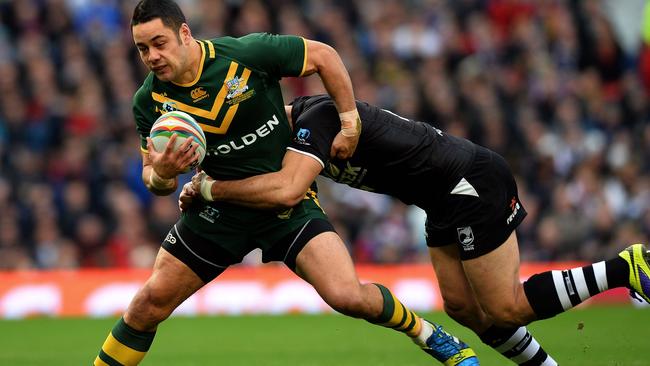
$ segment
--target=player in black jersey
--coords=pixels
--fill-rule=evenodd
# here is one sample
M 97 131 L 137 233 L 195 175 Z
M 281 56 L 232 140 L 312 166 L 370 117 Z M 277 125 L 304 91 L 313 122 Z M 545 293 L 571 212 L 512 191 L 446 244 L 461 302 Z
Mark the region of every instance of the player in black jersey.
M 150 126 L 163 112 L 180 110 L 192 115 L 206 134 L 206 155 L 200 167 L 214 176 L 223 179 L 238 179 L 279 170 L 292 132 L 286 116 L 279 80 L 286 76 L 305 76 L 317 73 L 339 109 L 340 130 L 332 145 L 338 156 L 350 157 L 357 143 L 361 126 L 349 76 L 337 52 L 325 44 L 296 36 L 256 33 L 237 38 L 225 37 L 203 40 L 195 39 L 179 6 L 171 0 L 141 0 L 135 7 L 131 24 L 134 42 L 142 62 L 151 71 L 133 98 L 133 112 L 143 160 L 142 179 L 148 190 L 157 195 L 167 195 L 176 191 L 178 175 L 196 160 L 196 147 L 190 138 L 175 151 L 174 134 L 164 151 L 156 151 L 149 137 Z M 151 346 L 158 326 L 185 300 L 255 248 L 262 249 L 264 261 L 280 261 L 311 285 L 327 304 L 341 313 L 404 333 L 430 355 L 448 365 L 467 366 L 479 365 L 474 353 L 470 347 L 408 309 L 384 286 L 360 282 L 348 252 L 320 207 L 315 189 L 310 192 L 310 198 L 284 212 L 273 212 L 218 202 L 201 202 L 192 210 L 183 213 L 162 243 L 150 277 L 136 293 L 123 316 L 112 329 L 94 361 L 95 366 L 117 365 L 130 366 L 139 364 Z
M 308 188 L 318 173 L 353 187 L 394 196 L 406 203 L 418 205 L 427 212 L 426 231 L 431 258 L 440 286 L 446 312 L 460 323 L 474 330 L 483 341 L 518 364 L 535 365 L 556 365 L 555 361 L 542 349 L 524 326 L 532 321 L 552 317 L 607 289 L 625 286 L 638 293 L 647 301 L 650 290 L 648 255 L 643 244 L 634 245 L 621 252 L 619 257 L 587 266 L 563 271 L 550 271 L 535 275 L 522 284 L 519 280 L 519 257 L 517 239 L 514 231 L 527 214 L 518 197 L 516 184 L 508 165 L 500 155 L 467 140 L 449 135 L 428 124 L 407 119 L 363 102 L 357 102 L 357 108 L 365 125 L 356 151 L 350 159 L 331 159 L 330 144 L 336 132 L 336 111 L 328 96 L 298 97 L 286 110 L 294 124 L 293 139 L 284 158 L 282 171 L 235 181 L 213 181 L 203 174 L 196 175 L 192 184 L 186 185 L 180 201 L 181 209 L 186 208 L 201 185 L 210 184 L 210 198 L 261 208 L 291 207 L 302 200 Z

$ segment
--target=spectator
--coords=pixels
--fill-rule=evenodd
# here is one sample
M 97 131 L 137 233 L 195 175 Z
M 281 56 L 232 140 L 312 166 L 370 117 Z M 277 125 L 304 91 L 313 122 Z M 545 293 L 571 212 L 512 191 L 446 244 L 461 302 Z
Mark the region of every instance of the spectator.
M 184 0 L 179 3 L 191 15 L 198 35 L 240 34 L 259 31 L 297 34 L 327 42 L 338 49 L 351 75 L 357 97 L 412 118 L 430 122 L 452 134 L 467 137 L 506 156 L 518 178 L 521 197 L 530 215 L 519 229 L 522 257 L 528 260 L 596 259 L 610 256 L 631 241 L 648 242 L 650 235 L 650 92 L 650 7 L 645 7 L 642 30 L 635 31 L 622 20 L 636 18 L 641 0 L 622 6 L 615 1 L 561 1 L 545 2 L 498 0 L 476 1 L 379 1 L 257 0 L 235 1 Z M 133 4 L 130 0 L 17 0 L 0 2 L 0 162 L 0 269 L 94 266 L 148 267 L 164 232 L 160 230 L 176 220 L 178 213 L 174 197 L 153 198 L 141 184 L 139 154 L 132 129 L 131 97 L 145 76 L 133 46 L 128 23 Z M 393 262 L 426 260 L 426 248 L 422 245 L 420 216 L 387 197 L 360 195 L 322 180 L 321 202 L 358 261 Z M 303 94 L 323 93 L 322 87 L 308 78 L 284 80 L 285 101 Z

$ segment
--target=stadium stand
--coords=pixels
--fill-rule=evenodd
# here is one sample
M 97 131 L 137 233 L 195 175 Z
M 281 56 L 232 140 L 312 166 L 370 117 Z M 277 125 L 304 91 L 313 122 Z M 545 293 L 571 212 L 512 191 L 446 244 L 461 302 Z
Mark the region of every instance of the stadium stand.
M 613 256 L 630 243 L 647 242 L 650 237 L 650 60 L 650 22 L 642 0 L 615 1 L 413 0 L 338 1 L 334 0 L 181 0 L 181 4 L 199 37 L 236 36 L 258 31 L 297 34 L 329 43 L 338 49 L 352 77 L 356 97 L 415 119 L 427 121 L 450 133 L 465 136 L 504 155 L 516 172 L 521 198 L 529 214 L 518 231 L 523 260 L 595 260 Z M 149 268 L 166 229 L 177 220 L 176 197 L 153 197 L 140 182 L 141 163 L 130 100 L 145 75 L 132 42 L 128 23 L 135 0 L 17 0 L 0 2 L 0 265 L 0 270 L 104 267 Z M 384 263 L 427 262 L 428 258 L 422 234 L 422 212 L 388 198 L 355 191 L 321 181 L 321 201 L 358 262 Z M 284 80 L 286 102 L 295 96 L 323 92 L 315 80 Z

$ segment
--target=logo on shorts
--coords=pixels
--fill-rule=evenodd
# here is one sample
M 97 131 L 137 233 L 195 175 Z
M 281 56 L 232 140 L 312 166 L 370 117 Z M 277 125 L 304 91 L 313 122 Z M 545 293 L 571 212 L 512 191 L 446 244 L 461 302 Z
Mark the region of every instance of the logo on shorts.
M 173 245 L 174 244 L 176 243 L 176 239 L 172 233 L 170 231 L 166 237 L 164 241 L 165 241 Z
M 211 223 L 214 223 L 216 219 L 220 216 L 220 211 L 210 206 L 206 206 L 200 214 L 199 212 L 199 217 L 200 217 L 207 221 Z
M 507 226 L 511 223 L 518 213 L 521 207 L 519 203 L 515 197 L 512 197 L 510 204 L 510 209 L 511 207 L 512 212 L 509 216 L 506 221 Z
M 283 219 L 285 220 L 290 218 L 292 213 L 293 213 L 293 208 L 290 208 L 288 209 L 278 213 L 277 216 L 279 219 Z
M 465 227 L 457 228 L 458 238 L 463 247 L 463 250 L 466 251 L 474 250 L 474 246 L 473 243 L 474 239 L 474 235 L 472 230 L 470 226 Z

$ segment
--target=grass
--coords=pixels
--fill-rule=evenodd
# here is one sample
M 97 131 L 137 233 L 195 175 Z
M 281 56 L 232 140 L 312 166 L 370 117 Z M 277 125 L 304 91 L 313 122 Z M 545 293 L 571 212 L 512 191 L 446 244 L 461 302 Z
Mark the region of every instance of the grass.
M 162 324 L 152 348 L 142 364 L 152 366 L 260 365 L 307 366 L 335 365 L 339 366 L 437 365 L 402 335 L 361 321 L 337 315 L 310 315 L 172 318 Z M 585 309 L 574 310 L 551 319 L 534 323 L 529 328 L 548 352 L 562 365 L 621 366 L 650 365 L 648 331 L 650 323 L 650 308 L 640 309 L 629 307 L 593 307 Z M 90 365 L 115 319 L 61 319 L 36 318 L 24 320 L 0 320 L 0 365 L 36 366 L 41 365 Z M 471 344 L 479 355 L 482 365 L 513 365 L 482 343 L 474 334 L 456 324 L 442 313 L 426 314 L 430 320 L 444 324 L 452 332 Z

